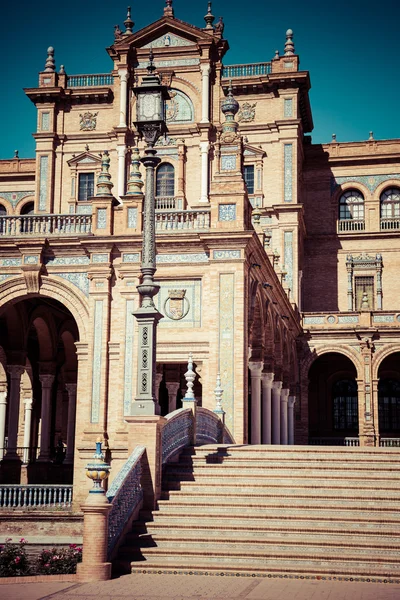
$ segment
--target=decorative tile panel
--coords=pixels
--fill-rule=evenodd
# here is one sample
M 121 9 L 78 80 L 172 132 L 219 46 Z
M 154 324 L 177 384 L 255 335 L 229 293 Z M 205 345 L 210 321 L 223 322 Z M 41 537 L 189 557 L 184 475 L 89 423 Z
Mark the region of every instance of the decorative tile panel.
M 123 255 L 122 262 L 125 263 L 135 263 L 140 262 L 140 254 L 138 253 L 124 253 Z
M 37 255 L 25 255 L 24 258 L 24 265 L 35 265 L 39 264 L 39 256 Z
M 97 229 L 106 229 L 107 225 L 107 209 L 102 208 L 98 208 L 100 209 L 97 209 Z
M 47 206 L 47 200 L 48 180 L 48 176 L 49 156 L 40 156 L 40 160 L 39 165 L 40 165 L 39 178 L 39 204 L 38 209 L 42 211 L 46 210 Z
M 396 320 L 395 319 L 394 315 L 373 315 L 373 322 L 376 323 L 392 323 Z
M 293 116 L 293 99 L 291 98 L 285 98 L 284 101 L 284 116 L 285 118 L 289 118 Z
M 0 193 L 0 197 L 6 200 L 15 208 L 19 201 L 26 197 L 30 196 L 34 196 L 35 192 L 33 191 L 8 192 L 5 192 L 1 191 Z
M 213 258 L 217 260 L 232 259 L 239 259 L 241 258 L 241 254 L 240 250 L 214 250 L 213 253 Z
M 137 225 L 137 216 L 138 212 L 136 207 L 129 207 L 128 210 L 128 228 L 136 229 Z
M 351 315 L 345 316 L 347 315 L 342 315 L 338 317 L 338 322 L 339 324 L 358 323 L 359 321 L 359 319 L 357 315 Z
M 131 404 L 133 400 L 133 361 L 134 339 L 134 329 L 135 319 L 133 314 L 134 308 L 134 300 L 127 300 L 126 303 L 125 332 L 125 350 L 124 373 L 124 396 L 123 403 L 125 416 L 130 415 Z
M 235 317 L 234 310 L 235 275 L 232 273 L 225 274 L 220 274 L 219 281 L 219 342 L 219 370 L 221 378 L 221 384 L 224 391 L 222 399 L 223 408 L 226 413 L 225 418 L 226 426 L 234 436 L 234 423 L 233 419 L 234 413 L 234 364 L 235 359 L 234 330 Z
M 345 183 L 352 182 L 356 183 L 360 183 L 367 187 L 373 193 L 377 187 L 382 183 L 389 180 L 395 179 L 399 180 L 399 186 L 400 184 L 400 173 L 395 174 L 373 175 L 354 175 L 338 177 L 331 177 L 331 194 L 333 194 L 338 187 Z
M 73 265 L 86 265 L 90 263 L 90 258 L 87 256 L 68 256 L 64 257 L 46 257 L 44 260 L 44 264 L 51 266 L 66 265 L 66 266 Z
M 18 274 L 0 274 L 0 282 L 2 282 L 6 280 L 7 279 L 18 276 Z
M 167 32 L 166 34 L 148 43 L 141 47 L 146 48 L 154 48 L 167 47 L 172 46 L 170 47 L 183 46 L 193 46 L 193 42 L 185 39 L 172 33 Z
M 286 281 L 289 287 L 293 291 L 293 231 L 284 231 L 284 262 L 287 273 L 286 277 Z
M 221 166 L 222 170 L 236 171 L 236 156 L 234 155 L 222 155 L 221 160 Z
M 194 107 L 192 101 L 187 95 L 180 91 L 175 89 L 170 89 L 169 92 L 170 98 L 165 102 L 166 122 L 168 123 L 191 122 L 194 120 Z
M 92 263 L 108 263 L 110 258 L 108 254 L 92 254 Z
M 192 328 L 201 326 L 201 311 L 202 295 L 201 280 L 195 280 L 180 280 L 156 281 L 160 286 L 160 290 L 154 300 L 157 308 L 165 318 L 160 321 L 158 326 L 162 328 Z M 179 300 L 173 300 L 171 292 L 181 292 Z
M 178 160 L 179 156 L 178 152 L 176 149 L 172 148 L 157 148 L 157 156 L 167 156 L 170 158 Z
M 156 263 L 159 264 L 184 263 L 207 263 L 209 259 L 209 255 L 205 253 L 197 253 L 199 254 L 191 253 L 186 254 L 157 254 L 156 259 Z
M 89 295 L 89 282 L 86 271 L 83 273 L 55 273 L 53 274 L 64 279 L 68 281 L 77 287 L 87 296 Z
M 91 215 L 93 211 L 91 203 L 90 205 L 85 205 L 77 204 L 76 211 L 77 214 L 86 214 Z
M 6 267 L 13 266 L 19 266 L 22 264 L 22 260 L 21 257 L 17 257 L 15 258 L 4 258 L 0 259 L 0 263 L 1 265 Z
M 41 131 L 45 131 L 43 132 L 49 131 L 50 125 L 50 113 L 48 112 L 44 112 L 42 113 L 41 114 Z
M 291 202 L 293 198 L 293 144 L 284 144 L 284 202 Z
M 192 66 L 200 64 L 200 58 L 191 58 L 189 59 L 163 60 L 157 60 L 157 68 L 165 67 L 186 66 Z M 137 69 L 146 69 L 148 65 L 148 61 L 137 64 Z
M 220 204 L 218 208 L 218 220 L 221 221 L 235 221 L 236 219 L 236 204 Z
M 316 316 L 312 317 L 304 317 L 304 325 L 320 325 L 324 324 L 324 320 L 325 320 L 323 316 Z
M 103 320 L 103 300 L 95 300 L 94 321 L 93 360 L 92 385 L 91 421 L 91 423 L 99 423 L 101 381 L 102 344 Z
M 331 324 L 334 324 L 336 321 L 335 317 L 332 315 L 331 315 L 327 317 L 327 322 Z

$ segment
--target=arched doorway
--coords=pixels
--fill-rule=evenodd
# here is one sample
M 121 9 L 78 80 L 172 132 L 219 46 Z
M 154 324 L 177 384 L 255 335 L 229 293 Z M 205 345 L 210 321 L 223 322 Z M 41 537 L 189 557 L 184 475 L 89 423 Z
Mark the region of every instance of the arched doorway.
M 382 362 L 378 370 L 378 409 L 379 433 L 381 438 L 400 438 L 400 352 L 388 355 Z
M 6 359 L 7 382 L 6 386 L 7 404 L 4 422 L 0 426 L 0 447 L 4 448 L 2 470 L 3 482 L 19 483 L 17 473 L 21 471 L 21 464 L 26 464 L 28 483 L 72 483 L 72 469 L 74 453 L 74 444 L 77 374 L 78 368 L 75 345 L 79 338 L 78 326 L 71 312 L 59 301 L 48 297 L 30 296 L 9 302 L 0 308 L 0 344 L 4 351 Z
M 356 445 L 359 432 L 358 413 L 357 370 L 355 366 L 349 358 L 337 352 L 325 353 L 316 359 L 311 366 L 309 372 L 309 438 L 311 444 L 334 445 Z

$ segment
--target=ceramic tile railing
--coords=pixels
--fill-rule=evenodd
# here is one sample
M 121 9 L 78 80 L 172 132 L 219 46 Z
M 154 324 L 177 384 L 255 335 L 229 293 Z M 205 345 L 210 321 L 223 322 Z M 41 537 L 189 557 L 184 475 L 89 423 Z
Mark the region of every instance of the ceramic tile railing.
M 43 485 L 39 484 L 19 485 L 2 485 L 0 487 L 0 507 L 3 508 L 53 508 L 70 508 L 72 501 L 73 489 L 73 485 Z
M 68 87 L 95 87 L 108 86 L 113 85 L 114 79 L 113 75 L 109 74 L 85 74 L 81 75 L 72 75 L 68 76 Z
M 270 61 L 265 63 L 240 64 L 232 65 L 228 65 L 223 67 L 222 76 L 224 78 L 229 78 L 250 77 L 254 76 L 265 75 L 271 73 L 271 65 Z

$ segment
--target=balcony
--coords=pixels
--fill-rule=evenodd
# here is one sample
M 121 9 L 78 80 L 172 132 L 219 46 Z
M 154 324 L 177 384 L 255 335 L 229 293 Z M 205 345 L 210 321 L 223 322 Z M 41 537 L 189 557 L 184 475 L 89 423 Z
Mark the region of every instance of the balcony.
M 92 74 L 74 75 L 68 76 L 68 88 L 85 87 L 99 87 L 112 86 L 114 83 L 114 78 L 112 74 L 108 73 L 102 74 Z
M 400 217 L 396 217 L 398 218 L 381 218 L 380 223 L 380 227 L 381 231 L 385 231 L 400 230 Z
M 169 232 L 180 232 L 189 230 L 196 231 L 205 231 L 209 230 L 210 224 L 210 209 L 204 209 L 202 210 L 174 210 L 172 211 L 156 210 L 156 222 L 155 224 L 156 232 L 160 233 Z
M 0 216 L 0 235 L 7 237 L 29 236 L 68 235 L 86 235 L 91 234 L 92 228 L 92 215 L 86 215 L 74 214 L 62 215 L 46 214 L 48 215 Z
M 156 210 L 170 211 L 171 210 L 182 210 L 182 199 L 179 199 L 172 196 L 163 197 L 159 196 L 156 196 L 155 201 L 155 206 Z
M 222 77 L 229 79 L 233 78 L 252 77 L 256 76 L 265 75 L 271 73 L 271 65 L 270 61 L 265 63 L 239 64 L 224 66 L 222 72 Z
M 363 220 L 343 219 L 344 220 L 339 220 L 337 224 L 338 229 L 338 233 L 346 232 L 361 231 L 365 231 L 365 223 Z
M 400 327 L 400 313 L 392 311 L 367 311 L 363 312 L 349 311 L 350 312 L 303 313 L 302 318 L 302 328 L 309 330 L 330 330 L 338 328 L 373 327 Z

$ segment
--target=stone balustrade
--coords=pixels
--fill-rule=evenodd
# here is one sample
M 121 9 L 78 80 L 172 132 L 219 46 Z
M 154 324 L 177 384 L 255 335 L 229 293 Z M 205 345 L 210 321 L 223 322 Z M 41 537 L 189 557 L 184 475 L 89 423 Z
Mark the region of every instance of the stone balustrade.
M 316 446 L 333 446 L 358 447 L 360 446 L 360 442 L 358 437 L 313 437 L 309 439 L 309 445 Z
M 60 235 L 87 235 L 91 233 L 92 229 L 92 215 L 74 214 L 60 215 L 50 214 L 44 215 L 29 215 L 7 216 L 0 216 L 0 236 L 13 237 L 23 236 Z
M 68 76 L 68 87 L 98 87 L 109 86 L 114 84 L 114 78 L 112 74 L 108 73 L 104 73 L 102 74 L 92 74 L 72 75 Z
M 365 229 L 365 222 L 362 220 L 342 219 L 344 220 L 339 220 L 337 223 L 337 229 L 338 233 L 347 232 L 360 231 L 364 231 Z
M 0 487 L 0 508 L 59 508 L 63 509 L 70 508 L 72 503 L 73 485 L 44 485 L 40 484 L 16 485 L 2 485 Z
M 378 325 L 380 326 L 400 327 L 400 313 L 389 311 L 375 311 L 368 310 L 360 312 L 352 311 L 345 312 L 307 313 L 303 313 L 302 318 L 302 327 L 305 329 L 314 329 L 345 328 L 361 325 L 370 327 Z
M 380 227 L 381 231 L 385 231 L 398 230 L 400 229 L 400 217 L 396 217 L 398 218 L 381 218 L 380 223 Z
M 271 62 L 265 62 L 263 63 L 240 64 L 230 65 L 224 66 L 222 72 L 222 77 L 229 79 L 243 77 L 251 77 L 255 76 L 264 75 L 271 73 Z
M 203 210 L 188 210 L 160 211 L 156 210 L 155 223 L 157 233 L 169 232 L 179 232 L 187 230 L 208 230 L 210 226 L 210 210 L 205 209 Z

